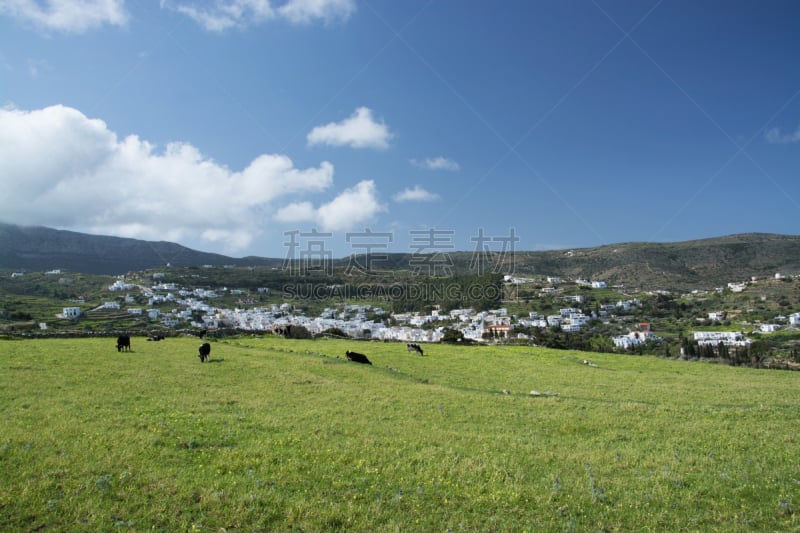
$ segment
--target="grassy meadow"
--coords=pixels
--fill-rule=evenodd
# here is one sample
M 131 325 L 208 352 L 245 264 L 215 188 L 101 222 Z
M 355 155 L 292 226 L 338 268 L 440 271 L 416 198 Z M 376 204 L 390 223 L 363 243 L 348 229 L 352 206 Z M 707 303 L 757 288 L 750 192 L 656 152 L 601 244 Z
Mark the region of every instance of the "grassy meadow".
M 326 340 L 286 340 L 269 336 L 212 341 L 211 362 L 199 363 L 197 338 L 170 338 L 158 343 L 132 338 L 132 353 L 117 353 L 114 339 L 0 340 L 0 531 L 424 531 L 800 531 L 800 373 L 749 369 L 641 357 L 516 347 L 425 346 L 425 357 L 409 354 L 403 344 Z M 367 354 L 374 366 L 345 362 L 347 348 Z

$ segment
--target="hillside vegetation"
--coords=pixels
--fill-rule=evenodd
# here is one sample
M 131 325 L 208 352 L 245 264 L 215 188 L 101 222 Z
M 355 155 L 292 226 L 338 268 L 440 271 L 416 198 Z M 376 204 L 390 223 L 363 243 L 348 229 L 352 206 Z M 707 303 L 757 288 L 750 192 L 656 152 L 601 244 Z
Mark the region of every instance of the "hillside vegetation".
M 534 275 L 603 280 L 611 284 L 647 290 L 680 290 L 715 287 L 729 282 L 773 275 L 777 272 L 800 274 L 800 236 L 753 233 L 674 243 L 623 243 L 591 248 L 550 251 L 519 251 L 491 256 L 484 263 L 501 274 Z M 118 274 L 167 266 L 231 265 L 236 266 L 282 268 L 284 258 L 235 258 L 200 252 L 172 243 L 90 235 L 41 227 L 22 227 L 0 223 L 0 268 L 35 271 L 45 271 L 58 268 L 74 272 L 101 274 Z M 452 264 L 452 274 L 474 274 L 475 255 L 468 251 L 444 253 Z M 380 268 L 390 271 L 407 272 L 415 257 L 407 253 L 390 253 L 381 259 Z M 331 268 L 345 270 L 353 258 L 332 260 Z M 366 260 L 355 260 L 355 264 L 368 264 Z M 417 263 L 428 264 L 417 255 Z
M 800 375 L 659 359 L 518 347 L 429 346 L 424 357 L 409 354 L 402 344 L 329 340 L 293 341 L 265 336 L 212 341 L 211 363 L 199 363 L 196 338 L 173 338 L 157 343 L 134 337 L 132 353 L 117 353 L 111 339 L 0 340 L 0 530 L 269 531 L 293 529 L 306 531 L 787 531 L 799 528 L 800 478 L 796 458 Z M 373 366 L 344 362 L 347 349 L 366 353 Z

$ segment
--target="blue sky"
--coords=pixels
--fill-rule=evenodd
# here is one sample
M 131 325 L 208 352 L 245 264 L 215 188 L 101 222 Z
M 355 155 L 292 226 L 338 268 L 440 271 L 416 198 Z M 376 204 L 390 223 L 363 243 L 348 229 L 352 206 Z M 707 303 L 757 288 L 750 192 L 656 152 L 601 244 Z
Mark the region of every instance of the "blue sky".
M 32 0 L 0 0 L 0 219 L 7 222 L 180 243 L 194 248 L 237 256 L 285 257 L 292 238 L 303 247 L 320 246 L 337 257 L 358 251 L 365 241 L 395 252 L 473 251 L 478 234 L 498 250 L 513 232 L 516 250 L 566 249 L 632 241 L 681 241 L 745 232 L 800 233 L 800 4 L 793 1 L 472 1 L 246 0 L 133 2 L 122 0 L 85 0 L 79 3 Z

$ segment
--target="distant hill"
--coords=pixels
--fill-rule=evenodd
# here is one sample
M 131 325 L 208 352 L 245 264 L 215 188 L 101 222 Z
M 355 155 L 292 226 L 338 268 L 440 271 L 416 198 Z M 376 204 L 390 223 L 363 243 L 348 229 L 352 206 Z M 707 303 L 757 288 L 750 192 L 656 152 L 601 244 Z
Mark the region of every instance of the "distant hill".
M 97 274 L 117 274 L 166 266 L 235 265 L 241 264 L 270 266 L 280 265 L 282 261 L 258 258 L 236 259 L 218 254 L 200 252 L 174 243 L 162 241 L 147 241 L 135 239 L 92 235 L 43 227 L 24 227 L 0 223 L 0 268 L 44 271 L 58 268 L 70 271 Z
M 553 272 L 563 277 L 605 281 L 610 285 L 621 284 L 631 288 L 660 289 L 715 288 L 732 282 L 749 280 L 752 276 L 772 277 L 779 272 L 786 275 L 800 275 L 800 236 L 757 233 L 749 233 L 697 240 L 668 243 L 625 243 L 589 248 L 542 252 L 521 252 L 515 260 L 518 275 Z
M 800 236 L 757 233 L 749 233 L 697 240 L 669 243 L 632 242 L 595 247 L 548 251 L 518 251 L 514 254 L 505 254 L 500 272 L 520 277 L 557 276 L 567 280 L 578 279 L 604 281 L 610 286 L 621 285 L 633 289 L 646 289 L 681 290 L 724 286 L 729 282 L 744 281 L 754 277 L 772 277 L 778 272 L 787 275 L 800 275 Z M 456 271 L 468 270 L 473 257 L 470 252 L 451 253 Z M 408 262 L 411 257 L 398 255 L 393 258 L 395 266 Z M 488 261 L 501 260 L 500 255 Z
M 591 248 L 551 251 L 523 252 L 505 256 L 501 271 L 522 276 L 559 276 L 565 279 L 603 280 L 610 285 L 624 285 L 631 288 L 664 289 L 712 288 L 733 281 L 744 281 L 752 276 L 767 277 L 779 272 L 789 275 L 800 274 L 800 236 L 752 233 L 673 243 L 624 243 Z M 24 227 L 0 223 L 0 268 L 39 271 L 55 269 L 98 274 L 118 274 L 170 265 L 177 266 L 223 265 L 281 267 L 283 259 L 253 257 L 233 258 L 218 254 L 200 252 L 174 243 L 91 235 L 42 227 Z M 473 255 L 469 252 L 450 253 L 454 272 L 468 272 Z M 389 254 L 381 268 L 407 269 L 411 259 L 410 254 Z M 348 258 L 334 261 L 334 266 L 346 266 Z

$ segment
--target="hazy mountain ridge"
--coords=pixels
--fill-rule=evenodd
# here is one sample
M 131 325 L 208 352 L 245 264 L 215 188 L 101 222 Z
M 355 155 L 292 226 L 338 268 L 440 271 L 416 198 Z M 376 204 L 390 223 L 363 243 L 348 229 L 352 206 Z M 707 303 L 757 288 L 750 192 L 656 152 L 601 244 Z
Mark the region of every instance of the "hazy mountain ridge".
M 754 276 L 773 276 L 777 271 L 789 275 L 800 274 L 800 236 L 756 233 L 748 233 L 698 240 L 668 243 L 633 242 L 567 250 L 523 252 L 494 257 L 503 260 L 502 272 L 524 277 L 534 275 L 559 276 L 566 279 L 602 280 L 609 284 L 651 289 L 667 289 L 720 286 L 730 281 L 742 281 Z M 280 267 L 284 259 L 254 257 L 236 258 L 193 250 L 175 243 L 93 235 L 41 227 L 23 227 L 0 223 L 0 268 L 37 271 L 55 269 L 100 274 L 117 274 L 169 265 L 178 266 L 224 265 Z M 474 255 L 469 252 L 456 252 L 448 254 L 452 260 L 454 273 L 467 272 Z M 392 253 L 379 265 L 384 268 L 408 268 L 411 254 Z M 333 261 L 336 267 L 348 265 L 349 257 Z
M 136 239 L 94 235 L 42 227 L 24 227 L 0 223 L 0 268 L 36 270 L 48 270 L 56 268 L 72 271 L 96 274 L 116 274 L 165 266 L 169 264 L 175 266 L 223 265 L 240 263 L 243 259 L 234 259 L 223 255 L 197 251 L 172 242 L 160 241 L 148 241 Z M 249 257 L 246 264 L 272 264 L 273 261 Z

